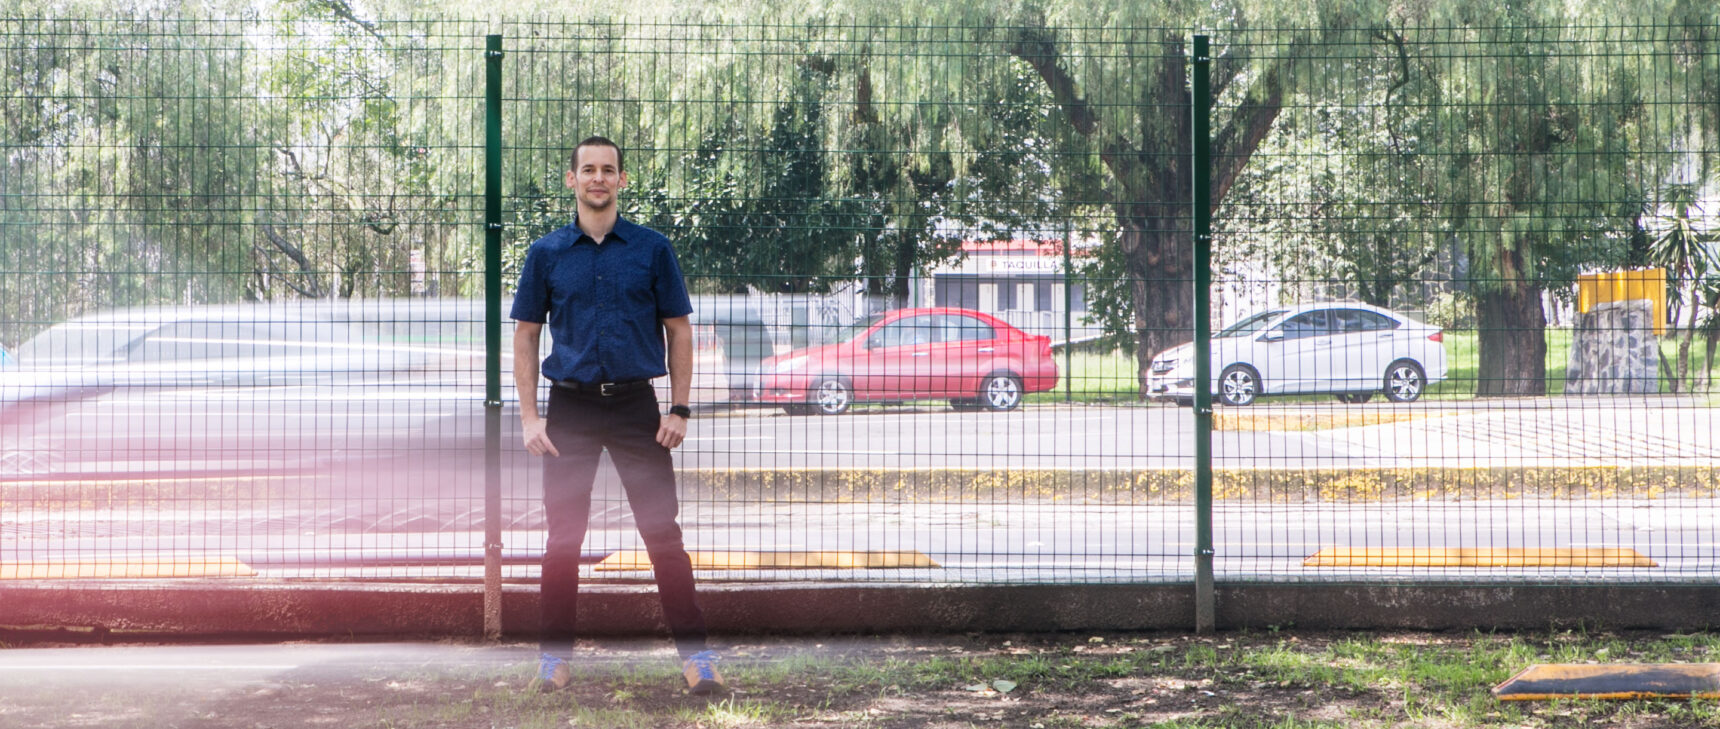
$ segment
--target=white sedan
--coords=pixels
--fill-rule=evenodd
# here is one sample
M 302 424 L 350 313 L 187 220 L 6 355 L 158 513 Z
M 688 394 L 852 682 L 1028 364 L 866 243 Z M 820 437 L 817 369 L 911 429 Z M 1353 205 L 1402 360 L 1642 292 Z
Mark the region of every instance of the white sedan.
M 1332 302 L 1272 309 L 1251 315 L 1214 334 L 1211 344 L 1211 391 L 1224 405 L 1247 406 L 1263 395 L 1336 394 L 1343 402 L 1363 403 L 1382 391 L 1391 402 L 1406 403 L 1418 399 L 1429 385 L 1444 380 L 1448 371 L 1441 330 L 1389 310 L 1360 303 Z M 1152 363 L 1147 386 L 1153 397 L 1187 403 L 1194 398 L 1194 345 L 1186 343 L 1157 354 Z

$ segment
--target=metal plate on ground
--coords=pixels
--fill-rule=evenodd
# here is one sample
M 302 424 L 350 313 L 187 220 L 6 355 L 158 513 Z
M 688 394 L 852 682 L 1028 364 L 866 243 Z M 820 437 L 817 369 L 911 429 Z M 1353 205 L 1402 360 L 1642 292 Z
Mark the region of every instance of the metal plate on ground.
M 1720 698 L 1720 663 L 1694 664 L 1534 664 L 1492 689 L 1492 695 L 1501 700 L 1531 701 L 1561 699 L 1594 699 L 1613 700 L 1659 698 Z

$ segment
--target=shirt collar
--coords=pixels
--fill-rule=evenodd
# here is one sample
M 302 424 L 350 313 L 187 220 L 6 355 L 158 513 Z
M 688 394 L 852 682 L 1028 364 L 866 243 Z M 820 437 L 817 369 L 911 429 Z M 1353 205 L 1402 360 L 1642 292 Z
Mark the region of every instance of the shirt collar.
M 633 232 L 638 226 L 622 217 L 618 216 L 615 224 L 605 241 L 612 238 L 626 243 L 633 236 Z M 580 240 L 593 240 L 578 225 L 577 213 L 574 220 L 567 228 L 571 236 L 571 243 L 576 243 Z

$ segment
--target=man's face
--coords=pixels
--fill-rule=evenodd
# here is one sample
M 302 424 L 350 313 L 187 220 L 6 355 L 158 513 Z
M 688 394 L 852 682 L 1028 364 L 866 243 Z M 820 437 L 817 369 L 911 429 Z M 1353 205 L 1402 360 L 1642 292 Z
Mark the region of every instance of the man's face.
M 619 169 L 619 156 L 617 150 L 611 147 L 598 145 L 589 145 L 578 148 L 575 168 L 566 172 L 566 186 L 575 191 L 577 199 L 583 206 L 595 210 L 603 210 L 615 205 L 617 193 L 627 185 L 626 173 Z

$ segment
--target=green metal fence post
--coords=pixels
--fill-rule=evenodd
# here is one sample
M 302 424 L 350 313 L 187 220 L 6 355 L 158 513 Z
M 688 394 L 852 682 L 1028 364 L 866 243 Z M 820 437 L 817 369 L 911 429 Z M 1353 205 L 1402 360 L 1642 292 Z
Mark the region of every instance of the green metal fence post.
M 500 369 L 501 328 L 502 168 L 502 35 L 487 35 L 485 112 L 486 122 L 485 158 L 485 235 L 486 443 L 484 578 L 484 630 L 487 638 L 496 639 L 501 635 L 501 456 L 500 452 L 502 411 Z
M 1211 266 L 1210 174 L 1211 164 L 1210 113 L 1210 66 L 1209 37 L 1195 34 L 1193 41 L 1191 82 L 1193 206 L 1193 317 L 1195 350 L 1193 415 L 1195 419 L 1196 546 L 1195 551 L 1196 633 L 1209 633 L 1215 630 L 1215 594 L 1213 578 L 1212 500 L 1212 434 L 1213 416 L 1211 391 L 1210 312 Z

